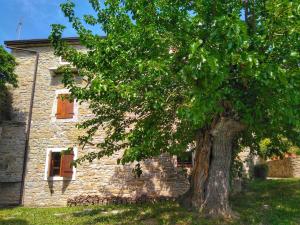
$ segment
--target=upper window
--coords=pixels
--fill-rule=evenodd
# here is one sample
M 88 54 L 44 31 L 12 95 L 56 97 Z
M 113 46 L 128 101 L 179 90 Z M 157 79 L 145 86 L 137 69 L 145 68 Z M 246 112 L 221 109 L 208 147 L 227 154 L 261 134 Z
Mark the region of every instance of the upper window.
M 74 100 L 72 99 L 70 99 L 70 95 L 68 94 L 59 94 L 57 97 L 57 105 L 56 118 L 59 119 L 68 119 L 73 118 L 74 114 Z
M 61 56 L 59 59 L 59 63 L 62 65 L 69 65 L 70 63 L 65 59 Z
M 47 149 L 46 163 L 45 174 L 45 178 L 46 180 L 51 179 L 56 180 L 71 179 L 75 179 L 75 174 L 76 170 L 72 163 L 77 157 L 77 149 L 73 147 L 72 151 L 64 151 L 67 149 L 61 148 L 55 148 L 51 149 Z
M 76 100 L 77 99 L 72 99 L 70 98 L 70 94 L 68 89 L 58 89 L 60 90 L 56 90 L 52 110 L 51 117 L 51 121 L 54 122 L 77 122 L 78 120 L 78 104 Z

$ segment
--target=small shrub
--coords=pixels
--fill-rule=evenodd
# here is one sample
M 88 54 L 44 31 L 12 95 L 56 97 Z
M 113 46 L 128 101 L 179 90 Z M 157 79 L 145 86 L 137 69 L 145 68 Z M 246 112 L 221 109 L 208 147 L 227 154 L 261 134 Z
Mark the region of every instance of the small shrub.
M 253 170 L 254 176 L 254 178 L 265 179 L 266 179 L 268 172 L 268 168 L 267 164 L 258 164 L 254 166 L 254 172 Z

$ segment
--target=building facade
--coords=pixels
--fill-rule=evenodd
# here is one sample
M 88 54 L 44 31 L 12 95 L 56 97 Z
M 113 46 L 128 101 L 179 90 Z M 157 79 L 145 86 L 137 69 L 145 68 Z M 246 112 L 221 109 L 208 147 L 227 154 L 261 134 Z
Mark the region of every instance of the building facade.
M 0 125 L 0 204 L 18 204 L 22 203 L 26 206 L 39 206 L 66 205 L 67 199 L 82 195 L 115 196 L 136 198 L 145 194 L 149 196 L 166 196 L 175 197 L 183 193 L 188 189 L 189 183 L 186 176 L 178 166 L 176 158 L 166 155 L 156 158 L 147 160 L 142 163 L 143 173 L 140 178 L 134 177 L 132 170 L 135 164 L 117 165 L 117 159 L 121 156 L 122 152 L 91 162 L 85 162 L 75 168 L 69 163 L 74 159 L 80 157 L 89 152 L 98 151 L 94 146 L 87 146 L 83 149 L 77 145 L 77 139 L 81 132 L 74 125 L 94 116 L 89 110 L 87 104 L 80 104 L 75 100 L 68 99 L 68 90 L 61 84 L 61 76 L 55 72 L 57 68 L 67 62 L 55 56 L 48 40 L 44 39 L 28 40 L 8 41 L 4 43 L 10 48 L 18 63 L 16 70 L 18 77 L 19 87 L 11 90 L 11 112 L 10 120 L 4 121 Z M 67 41 L 79 50 L 84 51 L 76 38 L 68 38 Z M 34 74 L 36 62 L 36 55 L 34 51 L 39 53 L 36 81 L 34 82 Z M 97 137 L 99 141 L 103 140 L 105 133 L 100 129 Z M 29 123 L 31 124 L 29 138 L 28 138 Z M 35 83 L 34 93 L 31 89 Z M 30 108 L 32 98 L 34 104 Z

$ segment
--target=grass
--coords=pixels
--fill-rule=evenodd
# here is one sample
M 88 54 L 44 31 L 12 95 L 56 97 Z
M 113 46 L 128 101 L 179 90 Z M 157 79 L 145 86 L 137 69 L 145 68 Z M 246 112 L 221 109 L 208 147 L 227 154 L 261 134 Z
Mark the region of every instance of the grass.
M 143 225 L 156 225 L 160 224 L 179 225 L 239 225 L 300 225 L 300 180 L 294 179 L 255 181 L 248 184 L 244 192 L 232 197 L 231 202 L 233 210 L 239 214 L 239 218 L 233 221 L 225 221 L 209 220 L 201 217 L 197 214 L 186 210 L 180 207 L 177 203 L 169 202 L 154 204 L 118 206 L 114 205 L 106 206 L 95 206 L 64 208 L 29 208 L 21 207 L 0 209 L 0 225 L 7 225 L 86 225 L 90 224 L 105 225 Z

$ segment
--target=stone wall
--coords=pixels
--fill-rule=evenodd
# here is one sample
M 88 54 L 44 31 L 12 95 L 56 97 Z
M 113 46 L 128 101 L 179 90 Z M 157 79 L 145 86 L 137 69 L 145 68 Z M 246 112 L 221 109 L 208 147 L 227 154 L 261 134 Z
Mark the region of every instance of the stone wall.
M 25 147 L 25 143 L 26 123 L 28 119 L 28 115 L 29 109 L 34 68 L 35 56 L 34 54 L 21 51 L 11 51 L 17 58 L 18 65 L 15 71 L 18 76 L 18 88 L 11 88 L 9 93 L 7 95 L 9 99 L 6 101 L 7 105 L 0 107 L 5 107 L 5 110 L 0 110 L 1 112 L 5 111 L 5 116 L 2 115 L 2 119 L 10 119 L 10 121 L 2 121 L 0 125 L 0 186 L 0 205 L 14 205 L 19 203 L 23 164 L 23 160 Z
M 77 122 L 80 122 L 93 116 L 88 109 L 88 106 L 84 104 L 80 105 L 78 111 L 78 121 L 72 121 L 64 122 L 52 120 L 53 110 L 56 90 L 63 89 L 60 76 L 54 76 L 50 71 L 51 68 L 59 66 L 59 58 L 54 56 L 52 50 L 48 47 L 34 48 L 40 52 L 40 61 L 38 69 L 35 98 L 33 109 L 31 133 L 29 144 L 29 149 L 28 164 L 26 173 L 24 203 L 26 205 L 44 206 L 55 205 L 66 205 L 67 199 L 80 195 L 89 195 L 134 197 L 142 195 L 145 193 L 150 196 L 160 195 L 161 196 L 177 196 L 185 192 L 188 188 L 189 184 L 185 176 L 178 170 L 172 157 L 165 155 L 155 159 L 149 160 L 142 164 L 143 172 L 141 178 L 135 178 L 132 173 L 134 164 L 122 166 L 117 164 L 117 160 L 123 152 L 119 152 L 110 157 L 105 157 L 92 163 L 84 163 L 78 166 L 75 180 L 67 180 L 53 181 L 44 179 L 46 163 L 46 152 L 47 148 L 63 148 L 75 146 L 77 142 L 77 137 L 81 134 L 75 126 Z M 34 55 L 23 52 L 13 51 L 18 61 L 17 73 L 19 77 L 19 87 L 13 93 L 13 118 L 18 121 L 23 121 L 27 119 L 30 94 L 32 83 L 32 73 L 34 65 Z M 89 152 L 98 151 L 93 146 L 87 146 L 83 151 L 79 148 L 78 153 L 79 157 Z M 100 129 L 99 131 L 98 142 L 104 139 L 104 131 Z
M 245 177 L 249 178 L 252 176 L 253 172 L 254 165 L 255 165 L 261 162 L 261 159 L 257 156 L 251 153 L 250 149 L 249 147 L 245 147 L 238 155 L 238 159 L 240 159 L 243 164 L 243 177 Z
M 19 203 L 19 198 L 20 188 L 22 176 L 23 162 L 25 143 L 25 124 L 20 122 L 5 121 L 0 124 L 1 130 L 2 131 L 0 135 L 0 194 L 0 205 L 13 205 Z
M 295 157 L 297 158 L 287 158 L 280 160 L 276 160 L 268 161 L 267 164 L 269 168 L 268 176 L 271 177 L 275 177 L 286 178 L 290 177 L 300 178 L 300 156 Z

